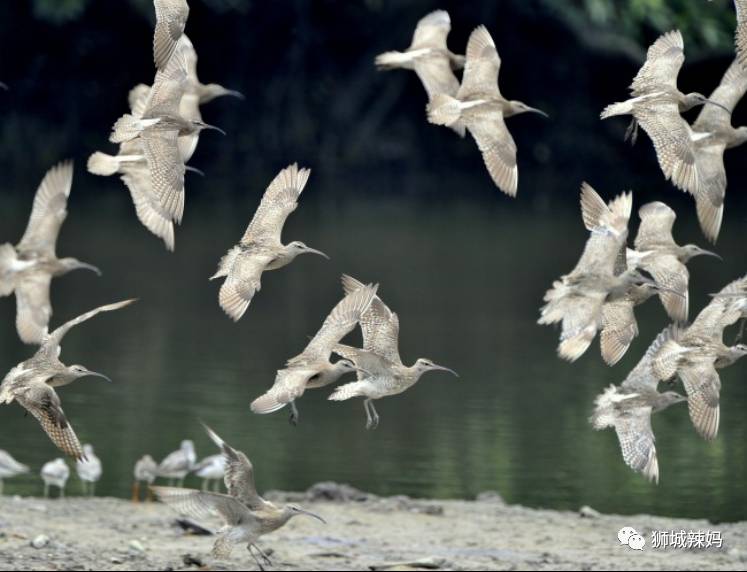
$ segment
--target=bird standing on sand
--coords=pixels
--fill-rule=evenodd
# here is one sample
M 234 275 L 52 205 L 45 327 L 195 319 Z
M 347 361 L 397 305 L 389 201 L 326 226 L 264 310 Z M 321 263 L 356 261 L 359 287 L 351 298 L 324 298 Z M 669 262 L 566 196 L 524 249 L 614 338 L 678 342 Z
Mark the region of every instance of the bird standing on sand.
M 92 318 L 101 312 L 109 312 L 130 305 L 135 300 L 127 300 L 99 307 L 67 322 L 50 333 L 43 336 L 40 348 L 32 357 L 14 367 L 5 377 L 0 385 L 0 404 L 9 404 L 15 401 L 35 417 L 54 444 L 65 453 L 78 460 L 84 458 L 83 450 L 75 433 L 63 412 L 60 399 L 54 388 L 66 386 L 83 377 L 92 376 L 110 381 L 108 377 L 100 373 L 91 371 L 81 365 L 66 366 L 59 360 L 62 339 L 72 328 Z
M 363 336 L 363 350 L 337 343 L 332 350 L 342 357 L 351 360 L 358 369 L 358 381 L 345 384 L 336 388 L 328 400 L 341 401 L 359 397 L 364 398 L 364 407 L 367 418 L 366 429 L 375 429 L 379 423 L 379 416 L 374 406 L 373 401 L 402 393 L 414 385 L 425 372 L 432 371 L 445 371 L 459 377 L 453 370 L 436 364 L 429 359 L 421 358 L 409 367 L 403 364 L 398 351 L 399 322 L 398 318 L 377 295 L 360 318 L 359 322 Z M 350 276 L 344 275 L 342 281 L 346 295 L 360 290 L 364 285 Z
M 234 449 L 226 443 L 213 431 L 205 426 L 211 438 L 221 450 L 226 460 L 225 484 L 229 494 L 225 494 L 170 487 L 153 487 L 154 492 L 161 501 L 172 507 L 175 511 L 199 520 L 203 520 L 218 515 L 225 525 L 220 529 L 212 551 L 212 556 L 221 560 L 229 557 L 235 544 L 245 544 L 260 570 L 264 570 L 263 564 L 271 564 L 270 559 L 260 547 L 256 544 L 260 537 L 281 528 L 292 518 L 299 515 L 306 515 L 325 522 L 321 517 L 292 504 L 280 507 L 263 499 L 257 492 L 254 480 L 254 469 L 248 457 L 244 453 Z
M 663 410 L 676 403 L 687 401 L 686 397 L 672 391 L 661 393 L 657 389 L 659 381 L 652 368 L 652 358 L 669 338 L 671 332 L 667 329 L 656 338 L 640 361 L 619 386 L 611 385 L 595 399 L 595 410 L 589 421 L 597 431 L 613 426 L 616 431 L 624 461 L 633 470 L 642 474 L 648 479 L 659 483 L 659 470 L 653 430 L 651 424 L 651 415 Z
M 747 275 L 725 286 L 698 315 L 694 321 L 686 328 L 673 327 L 671 337 L 653 356 L 652 367 L 658 379 L 666 381 L 679 377 L 684 385 L 688 398 L 688 407 L 691 420 L 698 434 L 706 440 L 714 440 L 718 433 L 720 417 L 720 395 L 721 381 L 717 370 L 732 365 L 747 354 L 747 345 L 740 343 L 730 346 L 723 342 L 724 330 L 744 317 L 747 306 Z
M 146 500 L 150 501 L 152 498 L 150 487 L 157 477 L 158 468 L 157 464 L 151 455 L 146 454 L 136 462 L 133 473 L 134 479 L 132 490 L 132 502 L 139 502 L 140 498 L 140 483 L 146 483 Z
M 632 98 L 625 101 L 612 104 L 605 108 L 601 115 L 602 119 L 620 115 L 634 115 L 628 134 L 635 141 L 638 123 L 643 128 L 652 140 L 660 166 L 666 178 L 679 188 L 697 195 L 701 188 L 701 179 L 695 158 L 695 142 L 709 134 L 694 132 L 680 114 L 696 106 L 706 104 L 721 106 L 698 93 L 683 94 L 677 87 L 677 77 L 684 62 L 684 43 L 680 31 L 672 31 L 659 37 L 649 48 L 646 61 L 634 79 L 630 87 Z
M 3 482 L 5 479 L 12 478 L 19 475 L 25 474 L 29 472 L 29 467 L 17 461 L 5 450 L 0 450 L 0 497 L 3 493 Z
M 465 66 L 461 85 L 455 96 L 445 93 L 435 94 L 427 106 L 428 121 L 458 129 L 460 124 L 466 126 L 478 145 L 489 173 L 495 184 L 505 193 L 512 197 L 516 196 L 518 185 L 518 170 L 516 158 L 517 149 L 514 141 L 505 124 L 505 118 L 526 112 L 546 114 L 519 101 L 506 100 L 498 88 L 498 77 L 501 61 L 492 38 L 484 26 L 480 26 L 471 33 L 467 46 Z
M 99 458 L 95 455 L 93 446 L 90 444 L 83 444 L 84 459 L 76 461 L 76 470 L 81 482 L 84 496 L 94 496 L 96 484 L 100 479 L 102 475 L 102 464 Z
M 260 414 L 274 413 L 289 403 L 291 407 L 290 423 L 297 425 L 299 416 L 295 401 L 301 397 L 306 389 L 319 388 L 335 383 L 345 374 L 358 371 L 352 360 L 343 359 L 331 364 L 330 359 L 334 347 L 339 341 L 353 330 L 372 302 L 378 286 L 361 284 L 346 293 L 344 298 L 333 308 L 320 329 L 300 354 L 288 360 L 284 369 L 278 371 L 273 386 L 263 395 L 254 400 L 251 405 L 252 412 Z
M 208 456 L 195 465 L 193 471 L 195 475 L 202 479 L 202 490 L 207 491 L 210 487 L 210 482 L 214 481 L 214 491 L 219 493 L 220 487 L 220 481 L 224 478 L 226 461 L 222 454 Z
M 51 168 L 45 175 L 36 193 L 32 212 L 25 232 L 21 240 L 15 247 L 8 243 L 0 245 L 0 296 L 6 296 L 15 292 L 17 309 L 16 325 L 19 336 L 24 343 L 39 344 L 52 314 L 50 295 L 51 279 L 77 269 L 88 269 L 100 275 L 98 268 L 73 258 L 58 258 L 56 254 L 56 243 L 61 227 L 67 216 L 67 201 L 71 190 L 73 174 L 73 162 L 65 161 Z
M 186 0 L 154 0 L 154 4 L 156 16 L 156 23 L 153 42 L 154 63 L 159 70 L 165 68 L 169 62 L 185 29 L 189 13 L 189 7 Z
M 447 38 L 451 28 L 451 21 L 448 12 L 437 9 L 421 19 L 417 24 L 412 41 L 407 50 L 403 52 L 391 51 L 380 54 L 375 59 L 375 65 L 382 70 L 399 69 L 412 69 L 421 81 L 427 93 L 430 102 L 436 94 L 445 94 L 455 96 L 459 88 L 459 81 L 452 70 L 464 68 L 465 58 L 450 51 L 447 46 Z M 463 124 L 456 124 L 452 127 L 463 137 L 465 132 Z
M 60 498 L 64 498 L 65 494 L 65 487 L 70 474 L 70 470 L 63 458 L 58 458 L 43 465 L 41 472 L 41 477 L 44 483 L 44 498 L 49 498 L 49 490 L 51 486 L 58 487 L 60 494 Z
M 747 126 L 733 127 L 731 121 L 733 111 L 747 90 L 747 69 L 735 60 L 727 70 L 719 85 L 710 96 L 710 100 L 722 106 L 704 106 L 693 125 L 695 132 L 708 132 L 709 136 L 695 141 L 696 163 L 701 179 L 700 191 L 694 194 L 699 222 L 704 234 L 713 243 L 718 237 L 722 222 L 727 180 L 724 162 L 724 151 L 747 143 Z
M 310 253 L 329 258 L 325 253 L 307 246 L 302 242 L 296 240 L 284 246 L 281 241 L 282 230 L 288 216 L 297 208 L 299 197 L 307 183 L 310 173 L 310 169 L 301 169 L 294 163 L 280 172 L 273 180 L 266 190 L 259 206 L 243 236 L 238 244 L 230 249 L 222 258 L 217 271 L 210 279 L 225 278 L 219 294 L 219 302 L 221 307 L 230 318 L 237 321 L 244 315 L 255 294 L 261 287 L 261 277 L 263 272 L 280 268 L 290 264 L 298 255 Z
M 183 440 L 179 449 L 171 453 L 164 458 L 158 466 L 157 473 L 158 477 L 169 479 L 169 484 L 173 484 L 176 480 L 179 486 L 182 486 L 185 478 L 193 469 L 196 463 L 196 456 L 194 444 L 191 440 Z

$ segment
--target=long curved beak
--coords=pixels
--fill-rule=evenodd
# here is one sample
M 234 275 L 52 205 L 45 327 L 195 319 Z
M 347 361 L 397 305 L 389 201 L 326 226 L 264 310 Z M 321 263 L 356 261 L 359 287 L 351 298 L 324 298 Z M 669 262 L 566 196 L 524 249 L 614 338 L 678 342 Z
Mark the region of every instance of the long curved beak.
M 208 124 L 203 124 L 203 129 L 219 131 L 218 132 L 225 136 L 226 132 L 220 128 L 216 126 Z
M 539 109 L 530 107 L 527 107 L 527 112 L 534 113 L 538 114 L 546 118 L 549 118 L 549 115 L 545 112 Z
M 453 375 L 458 378 L 460 376 L 455 371 L 449 368 L 442 366 L 434 364 L 432 368 L 433 370 L 437 370 L 444 371 L 451 373 Z
M 373 377 L 373 374 L 369 371 L 363 368 L 356 366 L 354 366 L 354 369 L 359 372 L 369 377 Z
M 704 102 L 718 107 L 730 114 L 732 113 L 732 110 L 731 110 L 725 106 L 719 103 L 709 99 L 705 99 Z
M 721 261 L 723 261 L 723 257 L 718 254 L 714 252 L 708 250 L 702 249 L 701 248 L 699 254 L 702 255 L 711 256 L 716 258 Z
M 327 524 L 327 521 L 320 516 L 312 512 L 302 509 L 298 509 L 299 514 L 300 513 L 316 519 L 320 521 L 325 524 Z
M 185 170 L 191 172 L 193 172 L 203 177 L 205 176 L 205 173 L 201 170 L 197 168 L 187 165 L 185 165 Z
M 237 99 L 244 100 L 246 99 L 243 93 L 240 92 L 236 90 L 226 90 L 225 95 L 237 98 Z
M 101 270 L 97 267 L 93 265 L 85 263 L 80 263 L 79 268 L 91 271 L 95 273 L 99 276 L 103 275 L 102 274 Z
M 95 377 L 97 377 L 105 380 L 106 381 L 111 383 L 112 381 L 109 377 L 103 374 L 96 372 L 88 370 L 86 373 L 86 376 Z
M 327 259 L 328 260 L 330 260 L 330 257 L 326 254 L 321 251 L 311 248 L 306 248 L 304 252 L 306 253 L 310 253 L 319 255 Z

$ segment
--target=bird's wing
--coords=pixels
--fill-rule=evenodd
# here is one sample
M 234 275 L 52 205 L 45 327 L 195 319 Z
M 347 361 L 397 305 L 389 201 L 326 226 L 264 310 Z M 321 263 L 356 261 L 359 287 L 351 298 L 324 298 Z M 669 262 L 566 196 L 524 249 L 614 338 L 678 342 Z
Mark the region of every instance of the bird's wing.
M 492 37 L 485 26 L 479 25 L 471 34 L 467 44 L 465 65 L 461 85 L 456 95 L 457 99 L 463 100 L 469 96 L 481 93 L 487 93 L 500 96 L 500 92 L 498 84 L 498 78 L 501 64 L 501 60 Z
M 432 12 L 420 19 L 416 27 L 410 47 L 410 50 L 425 48 L 430 48 L 445 49 L 447 38 L 451 28 L 451 23 L 449 14 L 444 10 L 437 10 Z
M 692 130 L 685 120 L 680 115 L 677 103 L 670 101 L 657 101 L 633 106 L 633 115 L 652 140 L 660 166 L 666 178 L 670 180 L 679 188 L 697 196 L 700 184 L 699 175 L 696 164 Z
M 259 239 L 271 240 L 276 243 L 280 243 L 283 226 L 288 216 L 296 209 L 298 199 L 308 181 L 310 170 L 305 168 L 299 169 L 295 163 L 281 171 L 272 181 L 265 192 L 261 202 L 242 239 L 243 244 Z
M 129 190 L 135 207 L 137 216 L 141 223 L 151 232 L 163 240 L 168 250 L 174 251 L 174 226 L 172 220 L 162 207 L 153 189 L 150 172 L 146 165 L 137 164 L 125 167 L 121 178 Z
M 252 300 L 255 293 L 261 289 L 261 276 L 265 268 L 275 258 L 272 254 L 261 249 L 253 249 L 236 256 L 219 293 L 219 303 L 224 312 L 235 321 L 239 320 L 246 311 Z
M 639 210 L 639 216 L 641 221 L 636 238 L 634 243 L 636 250 L 642 252 L 664 246 L 675 246 L 672 231 L 676 216 L 675 211 L 662 202 L 657 201 L 643 205 Z
M 243 504 L 253 510 L 261 509 L 265 502 L 258 494 L 255 483 L 253 465 L 244 453 L 236 450 L 228 444 L 210 428 L 204 425 L 209 436 L 220 449 L 226 462 L 224 481 L 229 495 L 237 499 Z
M 399 327 L 399 320 L 397 314 L 391 311 L 389 307 L 376 295 L 369 307 L 361 316 L 359 322 L 362 331 L 364 349 L 379 355 L 394 363 L 402 363 L 398 349 Z M 343 275 L 342 282 L 344 293 L 348 295 L 366 286 L 362 283 L 349 275 Z
M 561 357 L 569 361 L 574 361 L 585 353 L 595 336 L 602 320 L 602 311 L 605 295 L 600 292 L 592 292 L 587 294 L 570 296 L 565 302 L 565 310 L 562 317 L 562 325 L 560 343 L 558 347 L 558 352 Z
M 652 361 L 659 350 L 667 341 L 671 339 L 672 333 L 670 328 L 666 328 L 659 334 L 651 344 L 641 359 L 621 384 L 621 387 L 632 392 L 641 392 L 656 391 L 659 383 L 659 379 L 655 374 L 652 368 Z
M 57 328 L 43 338 L 39 352 L 50 356 L 57 359 L 61 342 L 70 329 L 92 318 L 102 312 L 108 312 L 120 309 L 129 305 L 136 301 L 134 298 L 98 307 L 75 318 L 70 320 Z
M 170 59 L 166 67 L 157 71 L 142 115 L 145 118 L 156 118 L 164 116 L 174 117 L 178 116 L 180 101 L 187 87 L 187 64 L 183 53 L 179 50 Z
M 652 481 L 658 482 L 659 472 L 655 444 L 655 439 L 651 425 L 651 407 L 638 407 L 618 415 L 615 421 L 615 429 L 620 445 L 623 458 L 626 464 L 634 470 L 641 473 L 647 478 Z
M 652 275 L 659 286 L 668 289 L 659 292 L 660 299 L 670 318 L 677 322 L 683 323 L 687 321 L 689 312 L 689 294 L 688 290 L 689 278 L 689 272 L 686 266 L 682 263 L 672 254 L 654 253 L 643 260 L 640 265 Z
M 378 378 L 387 378 L 391 376 L 391 368 L 393 364 L 385 358 L 370 351 L 365 350 L 342 344 L 336 344 L 333 349 L 333 352 L 342 357 L 351 361 L 364 371 L 358 372 L 358 380 L 365 378 L 363 377 Z
M 267 414 L 276 412 L 292 401 L 302 396 L 311 377 L 319 371 L 313 368 L 306 368 L 300 365 L 277 370 L 275 379 L 271 388 L 252 402 L 251 409 L 256 414 Z M 299 362 L 302 356 L 298 356 Z
M 19 404 L 35 417 L 55 445 L 66 454 L 78 460 L 84 458 L 82 447 L 73 429 L 64 414 L 59 397 L 53 388 L 43 383 L 35 383 L 31 389 L 16 398 Z
M 186 34 L 182 34 L 177 46 L 177 48 L 181 53 L 185 61 L 187 76 L 190 82 L 200 83 L 197 74 L 197 61 L 198 59 L 196 51 L 193 44 Z
M 626 297 L 614 301 L 604 303 L 602 310 L 602 330 L 600 336 L 600 345 L 602 357 L 608 365 L 614 365 L 624 356 L 632 342 L 638 334 L 638 327 L 634 312 L 634 302 L 630 299 Z
M 143 115 L 147 107 L 147 103 L 150 96 L 151 88 L 150 86 L 143 84 L 138 84 L 129 91 L 128 96 L 128 103 L 132 115 L 137 118 L 142 118 Z
M 19 253 L 31 253 L 53 257 L 55 253 L 56 241 L 61 227 L 67 215 L 67 200 L 71 190 L 73 174 L 73 162 L 68 160 L 60 163 L 51 168 L 45 175 L 36 193 L 32 211 L 26 230 L 18 246 Z
M 16 285 L 16 303 L 17 307 L 16 324 L 19 336 L 24 343 L 35 344 L 40 344 L 46 332 L 52 312 L 50 296 L 50 288 L 52 277 L 50 273 L 33 273 L 24 276 Z
M 737 58 L 740 64 L 747 70 L 747 0 L 734 0 L 737 19 L 737 25 L 735 33 L 735 46 L 737 54 Z
M 459 82 L 452 69 L 449 59 L 445 54 L 440 53 L 436 53 L 423 58 L 418 58 L 414 63 L 414 70 L 421 81 L 428 95 L 429 102 L 436 94 L 446 94 L 452 96 L 456 94 L 459 88 Z
M 725 73 L 719 85 L 709 96 L 709 100 L 721 105 L 727 109 L 724 109 L 715 105 L 704 104 L 693 125 L 694 132 L 708 132 L 716 128 L 731 125 L 731 113 L 747 91 L 747 72 L 738 61 L 734 60 Z
M 701 339 L 721 339 L 725 328 L 734 324 L 742 317 L 743 308 L 739 297 L 747 291 L 747 276 L 733 281 L 723 288 L 719 292 L 699 314 L 685 332 L 686 339 L 694 338 Z
M 156 16 L 156 24 L 153 41 L 154 61 L 159 70 L 167 66 L 176 49 L 177 43 L 184 31 L 189 13 L 189 7 L 186 0 L 154 0 Z
M 141 137 L 144 152 L 150 173 L 153 190 L 164 211 L 175 221 L 181 222 L 183 216 L 185 195 L 184 186 L 185 167 L 180 155 L 178 147 L 178 130 L 171 130 L 148 129 L 143 132 Z
M 714 440 L 718 433 L 720 411 L 719 402 L 721 382 L 712 358 L 701 358 L 684 364 L 677 370 L 685 388 L 688 398 L 688 408 L 691 420 L 698 434 L 706 440 Z
M 495 110 L 466 122 L 467 128 L 474 138 L 482 154 L 483 160 L 492 179 L 499 189 L 510 196 L 516 196 L 518 184 L 518 170 L 516 158 L 517 150 L 514 140 L 506 126 L 502 112 Z
M 581 256 L 572 273 L 573 274 L 592 274 L 614 276 L 620 251 L 625 242 L 627 229 L 622 236 L 614 234 L 604 229 L 598 229 L 591 232 L 588 238 Z
M 677 90 L 677 76 L 684 62 L 684 42 L 680 32 L 676 30 L 662 35 L 649 47 L 646 61 L 635 77 L 630 87 L 633 96 L 641 96 L 663 88 Z
M 178 513 L 200 520 L 210 519 L 212 517 L 219 517 L 226 525 L 233 526 L 242 523 L 254 521 L 256 518 L 249 509 L 232 496 L 218 493 L 204 492 L 190 489 L 154 486 L 150 489 L 155 493 L 158 499 L 171 507 Z
M 695 197 L 696 201 L 698 218 L 703 232 L 710 241 L 715 242 L 718 237 L 723 217 L 724 204 L 727 180 L 724 162 L 724 152 L 726 147 L 724 143 L 709 138 L 696 143 L 696 162 L 701 182 L 700 192 Z
M 328 360 L 334 345 L 354 329 L 363 314 L 370 306 L 376 294 L 378 285 L 368 285 L 345 295 L 341 301 L 337 303 L 325 320 L 322 326 L 300 355 L 288 361 L 288 366 L 309 361 Z
M 180 108 L 180 115 L 187 120 L 198 122 L 202 122 L 202 117 L 199 108 L 199 96 L 194 93 L 187 93 L 181 97 Z M 178 136 L 178 146 L 180 157 L 185 164 L 189 162 L 193 155 L 199 141 L 200 131 L 193 131 L 193 132 Z

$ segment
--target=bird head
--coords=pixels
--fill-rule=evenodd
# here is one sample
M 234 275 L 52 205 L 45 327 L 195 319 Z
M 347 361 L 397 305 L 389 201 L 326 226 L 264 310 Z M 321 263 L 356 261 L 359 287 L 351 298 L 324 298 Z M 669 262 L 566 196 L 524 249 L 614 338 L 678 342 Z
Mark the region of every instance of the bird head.
M 181 442 L 180 449 L 183 451 L 190 453 L 194 452 L 194 445 L 193 441 L 189 440 L 184 440 Z
M 316 254 L 324 257 L 329 260 L 329 256 L 322 252 L 318 250 L 309 247 L 304 243 L 300 241 L 294 241 L 285 246 L 286 253 L 290 258 L 294 258 L 299 255 L 304 254 Z
M 520 101 L 516 100 L 509 101 L 510 110 L 503 114 L 507 117 L 524 113 L 535 113 L 547 118 L 549 117 L 548 114 L 541 110 L 532 107 Z
M 192 126 L 195 131 L 209 130 L 213 130 L 217 131 L 223 135 L 227 134 L 220 128 L 216 126 L 211 125 L 199 120 L 192 120 L 189 122 Z
M 685 262 L 697 256 L 703 255 L 716 257 L 720 260 L 723 260 L 721 256 L 711 251 L 702 248 L 694 244 L 688 244 L 682 247 L 682 256 Z
M 78 379 L 84 377 L 97 377 L 105 380 L 111 383 L 111 379 L 105 375 L 94 371 L 89 370 L 85 367 L 79 364 L 75 364 L 68 367 L 67 368 L 68 373 L 73 380 Z
M 438 365 L 431 360 L 426 358 L 419 358 L 413 366 L 418 375 L 421 375 L 429 371 L 445 371 L 450 373 L 456 377 L 459 377 L 456 372 L 446 367 Z
M 684 105 L 685 110 L 688 110 L 694 107 L 706 104 L 714 105 L 724 110 L 730 114 L 731 110 L 719 103 L 709 99 L 701 93 L 693 92 L 686 95 Z
M 316 519 L 325 524 L 328 524 L 322 517 L 316 514 L 306 510 L 294 504 L 289 504 L 284 507 L 283 515 L 286 521 L 293 517 L 301 515 L 305 515 Z
M 216 98 L 224 96 L 229 96 L 244 100 L 245 96 L 239 91 L 228 89 L 218 84 L 212 83 L 203 86 L 200 93 L 199 101 L 200 105 L 211 101 Z
M 102 274 L 99 268 L 95 266 L 81 261 L 75 258 L 71 257 L 67 257 L 59 260 L 65 273 L 73 270 L 82 269 L 91 271 L 95 273 L 99 276 L 103 275 Z
M 670 406 L 674 404 L 687 401 L 687 397 L 680 394 L 674 391 L 666 391 L 661 394 L 656 409 L 660 410 Z

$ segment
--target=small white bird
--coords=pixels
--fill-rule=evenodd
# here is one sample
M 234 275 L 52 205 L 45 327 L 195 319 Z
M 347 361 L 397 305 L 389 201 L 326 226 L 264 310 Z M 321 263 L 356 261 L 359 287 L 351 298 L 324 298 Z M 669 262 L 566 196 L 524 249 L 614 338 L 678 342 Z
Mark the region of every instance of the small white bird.
M 134 480 L 132 492 L 132 502 L 139 502 L 140 496 L 140 483 L 144 481 L 147 485 L 146 501 L 152 501 L 152 495 L 150 491 L 150 487 L 156 479 L 158 470 L 158 466 L 154 459 L 148 453 L 137 461 L 134 468 Z
M 84 455 L 83 460 L 76 461 L 76 470 L 82 484 L 83 494 L 89 496 L 94 496 L 95 492 L 95 485 L 100 479 L 102 475 L 102 465 L 100 460 L 94 453 L 94 447 L 90 444 L 84 444 L 83 449 Z
M 178 481 L 179 486 L 182 486 L 185 478 L 190 471 L 194 468 L 196 461 L 196 455 L 193 442 L 190 440 L 184 440 L 181 444 L 180 449 L 171 453 L 165 458 L 161 462 L 158 467 L 157 476 L 163 478 L 167 478 L 171 485 L 174 481 Z
M 65 495 L 64 490 L 68 479 L 70 475 L 70 471 L 68 465 L 61 457 L 47 463 L 42 467 L 41 476 L 44 483 L 44 498 L 49 498 L 49 487 L 54 486 L 60 488 L 60 498 L 64 498 Z
M 223 479 L 225 475 L 226 465 L 225 457 L 221 454 L 207 456 L 195 466 L 193 472 L 199 477 L 203 479 L 202 490 L 207 492 L 210 488 L 209 485 L 211 480 L 214 483 L 213 490 L 220 493 L 220 483 Z
M 5 450 L 0 450 L 0 496 L 3 492 L 3 480 L 27 473 L 29 470 L 28 466 L 22 464 L 17 461 Z

